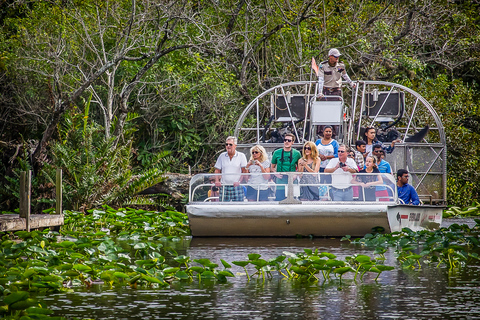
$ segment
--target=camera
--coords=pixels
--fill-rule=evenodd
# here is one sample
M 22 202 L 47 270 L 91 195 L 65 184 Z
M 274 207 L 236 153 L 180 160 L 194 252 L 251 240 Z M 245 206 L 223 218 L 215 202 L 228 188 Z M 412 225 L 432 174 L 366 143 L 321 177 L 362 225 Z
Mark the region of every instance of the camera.
M 212 191 L 216 192 L 220 189 L 218 187 L 214 186 L 210 189 L 212 189 Z
M 346 164 L 342 162 L 339 162 L 339 167 L 341 168 L 345 166 L 346 166 Z

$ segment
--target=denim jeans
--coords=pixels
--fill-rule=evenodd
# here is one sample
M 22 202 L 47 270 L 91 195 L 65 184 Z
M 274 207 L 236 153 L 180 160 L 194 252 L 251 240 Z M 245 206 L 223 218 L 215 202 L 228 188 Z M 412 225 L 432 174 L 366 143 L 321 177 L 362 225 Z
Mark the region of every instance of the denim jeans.
M 351 187 L 347 187 L 349 188 L 342 189 L 332 188 L 333 201 L 353 201 L 353 191 Z

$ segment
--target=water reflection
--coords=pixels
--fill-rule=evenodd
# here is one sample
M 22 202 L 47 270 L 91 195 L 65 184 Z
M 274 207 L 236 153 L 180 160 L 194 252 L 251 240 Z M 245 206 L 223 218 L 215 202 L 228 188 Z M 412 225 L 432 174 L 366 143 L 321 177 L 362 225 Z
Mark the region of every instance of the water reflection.
M 103 319 L 274 319 L 480 319 L 480 293 L 479 266 L 470 266 L 449 277 L 447 270 L 433 267 L 424 267 L 417 271 L 401 269 L 397 264 L 393 250 L 386 252 L 386 264 L 396 266 L 396 270 L 382 273 L 378 282 L 374 282 L 375 275 L 366 274 L 362 282 L 353 283 L 353 274 L 346 278 L 341 287 L 337 281 L 309 285 L 288 281 L 277 275 L 265 282 L 256 278 L 248 282 L 242 268 L 233 266 L 232 271 L 238 275 L 225 284 L 218 284 L 208 281 L 190 284 L 175 283 L 167 290 L 106 289 L 96 285 L 90 290 L 81 289 L 67 294 L 50 295 L 44 298 L 57 315 L 68 317 Z M 220 258 L 227 261 L 246 260 L 248 253 L 260 253 L 264 259 L 274 258 L 286 251 L 296 253 L 307 248 L 330 252 L 341 258 L 357 253 L 373 256 L 370 250 L 353 247 L 336 239 L 328 239 L 194 238 L 178 243 L 177 251 L 193 258 L 208 258 L 220 264 Z

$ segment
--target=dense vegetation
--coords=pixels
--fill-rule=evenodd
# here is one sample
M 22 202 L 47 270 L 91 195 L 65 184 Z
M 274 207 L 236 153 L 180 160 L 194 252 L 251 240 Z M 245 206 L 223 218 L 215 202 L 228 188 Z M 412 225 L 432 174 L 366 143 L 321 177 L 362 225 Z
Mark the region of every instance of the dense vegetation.
M 268 87 L 287 81 L 309 79 L 309 59 L 323 60 L 330 47 L 338 47 L 352 79 L 380 79 L 403 84 L 419 92 L 436 108 L 446 127 L 448 146 L 448 191 L 450 204 L 465 207 L 478 197 L 480 170 L 477 154 L 480 150 L 480 88 L 477 83 L 480 76 L 480 4 L 476 1 L 376 0 L 236 1 L 171 1 L 117 0 L 113 1 L 73 0 L 24 1 L 4 0 L 0 9 L 0 174 L 0 209 L 11 210 L 18 207 L 18 178 L 20 170 L 33 169 L 33 199 L 38 210 L 51 201 L 55 167 L 63 168 L 65 184 L 65 204 L 67 208 L 85 210 L 105 203 L 122 205 L 141 189 L 158 181 L 159 173 L 166 170 L 174 172 L 208 171 L 224 137 L 232 133 L 236 119 L 247 102 Z

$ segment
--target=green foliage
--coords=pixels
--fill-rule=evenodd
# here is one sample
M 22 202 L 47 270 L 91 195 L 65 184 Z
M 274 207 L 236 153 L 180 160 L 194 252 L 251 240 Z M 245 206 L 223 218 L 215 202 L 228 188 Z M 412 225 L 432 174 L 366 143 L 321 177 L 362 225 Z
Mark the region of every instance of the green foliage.
M 46 163 L 64 161 L 69 181 L 65 187 L 66 202 L 73 207 L 86 207 L 123 196 L 131 178 L 152 167 L 170 168 L 177 172 L 187 172 L 189 165 L 195 171 L 208 171 L 212 166 L 221 141 L 232 132 L 237 118 L 252 97 L 281 82 L 311 79 L 309 63 L 312 56 L 321 62 L 330 47 L 338 47 L 353 79 L 384 80 L 404 84 L 421 93 L 441 115 L 448 137 L 448 204 L 465 207 L 471 199 L 478 199 L 479 164 L 475 157 L 464 157 L 480 151 L 478 132 L 480 88 L 478 5 L 475 1 L 440 1 L 433 5 L 427 1 L 367 1 L 281 2 L 269 1 L 248 3 L 216 2 L 162 2 L 135 1 L 135 11 L 130 1 L 117 1 L 111 5 L 87 0 L 79 2 L 38 1 L 27 4 L 19 0 L 2 9 L 0 41 L 0 91 L 12 93 L 0 99 L 3 123 L 0 132 L 2 141 L 15 141 L 22 132 L 26 141 L 38 140 L 59 104 L 82 85 L 84 80 L 96 72 L 126 47 L 128 59 L 116 63 L 86 88 L 93 93 L 92 102 L 75 111 L 89 119 L 76 119 L 72 130 L 72 114 L 64 116 Z M 15 198 L 15 172 L 22 164 L 11 164 L 8 157 L 3 157 L 0 172 L 11 178 L 9 190 L 2 194 L 2 205 L 10 197 Z M 124 112 L 139 115 L 116 137 L 121 145 L 109 139 Z M 169 51 L 142 73 L 150 58 L 162 50 Z M 44 184 L 50 179 L 53 168 L 46 168 L 38 184 Z M 120 96 L 128 86 L 135 87 L 130 96 Z M 127 99 L 126 112 L 120 104 L 121 98 Z M 130 26 L 131 38 L 127 39 L 125 26 Z
M 161 181 L 162 170 L 166 170 L 168 153 L 161 153 L 152 157 L 146 170 L 139 166 L 137 173 L 131 168 L 132 156 L 132 135 L 135 131 L 134 127 L 127 126 L 124 135 L 125 142 L 117 143 L 115 138 L 106 139 L 100 126 L 92 121 L 87 121 L 88 106 L 84 114 L 72 112 L 67 113 L 64 122 L 59 128 L 59 142 L 54 143 L 51 148 L 54 159 L 53 165 L 45 167 L 45 171 L 52 171 L 56 168 L 61 168 L 63 172 L 64 190 L 64 202 L 67 207 L 88 209 L 94 206 L 106 203 L 113 204 L 121 204 L 131 199 L 139 192 Z
M 439 266 L 446 266 L 452 275 L 459 270 L 465 265 L 479 260 L 478 251 L 480 244 L 478 240 L 480 220 L 475 218 L 476 225 L 472 228 L 464 225 L 453 224 L 447 228 L 441 228 L 435 231 L 424 231 L 414 232 L 406 227 L 402 231 L 389 234 L 379 234 L 375 235 L 369 234 L 364 237 L 352 240 L 346 237 L 341 240 L 343 241 L 347 240 L 354 244 L 374 249 L 377 252 L 385 252 L 386 248 L 391 247 L 395 248 L 397 259 L 401 264 L 402 268 L 407 269 L 417 270 L 421 268 L 422 264 Z M 368 266 L 369 262 L 365 259 L 360 260 L 356 258 L 359 263 L 364 263 Z M 368 269 L 375 272 L 377 270 Z

